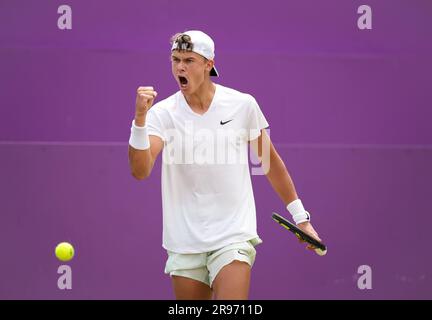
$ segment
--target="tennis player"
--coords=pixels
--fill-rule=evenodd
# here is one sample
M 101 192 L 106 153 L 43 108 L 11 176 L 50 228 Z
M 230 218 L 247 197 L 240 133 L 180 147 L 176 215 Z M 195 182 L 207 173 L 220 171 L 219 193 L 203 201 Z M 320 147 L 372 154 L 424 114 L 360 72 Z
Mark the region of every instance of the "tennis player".
M 251 270 L 256 254 L 255 246 L 262 242 L 257 233 L 255 204 L 251 182 L 248 159 L 249 145 L 255 153 L 272 187 L 282 200 L 298 226 L 316 239 L 321 240 L 310 222 L 310 216 L 298 197 L 292 180 L 282 160 L 275 149 L 266 130 L 268 123 L 254 97 L 213 82 L 211 77 L 218 77 L 218 72 L 215 67 L 215 48 L 213 40 L 206 34 L 200 31 L 193 30 L 174 35 L 171 40 L 171 53 L 172 73 L 180 90 L 152 106 L 157 94 L 155 88 L 148 86 L 138 87 L 137 92 L 135 113 L 129 141 L 129 163 L 132 175 L 139 180 L 149 177 L 158 155 L 162 152 L 163 247 L 168 251 L 165 272 L 171 276 L 176 299 L 248 299 Z

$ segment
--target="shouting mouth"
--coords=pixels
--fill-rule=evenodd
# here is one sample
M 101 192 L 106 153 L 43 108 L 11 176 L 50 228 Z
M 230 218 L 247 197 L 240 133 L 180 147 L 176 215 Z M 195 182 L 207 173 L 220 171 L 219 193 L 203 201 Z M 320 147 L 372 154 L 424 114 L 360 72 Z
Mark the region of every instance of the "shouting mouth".
M 179 81 L 181 88 L 186 88 L 188 83 L 188 79 L 186 77 L 182 76 L 178 76 Z

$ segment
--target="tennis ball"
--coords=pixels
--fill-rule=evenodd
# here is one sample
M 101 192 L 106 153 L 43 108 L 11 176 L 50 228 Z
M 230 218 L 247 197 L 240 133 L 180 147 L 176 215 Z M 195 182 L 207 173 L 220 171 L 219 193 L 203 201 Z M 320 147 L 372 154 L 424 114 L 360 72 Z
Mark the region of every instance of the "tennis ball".
M 322 256 L 326 255 L 327 251 L 328 250 L 322 250 L 318 248 L 316 248 L 315 251 L 318 255 Z
M 73 258 L 74 254 L 74 249 L 72 245 L 70 243 L 66 242 L 62 242 L 57 245 L 55 249 L 55 254 L 57 258 L 61 261 L 65 261 L 63 262 L 69 261 Z

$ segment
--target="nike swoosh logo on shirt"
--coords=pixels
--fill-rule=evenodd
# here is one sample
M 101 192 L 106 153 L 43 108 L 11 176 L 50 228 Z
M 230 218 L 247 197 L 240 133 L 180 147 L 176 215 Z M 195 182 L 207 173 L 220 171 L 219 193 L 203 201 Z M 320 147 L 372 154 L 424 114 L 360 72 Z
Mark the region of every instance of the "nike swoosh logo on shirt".
M 220 125 L 224 125 L 228 123 L 234 119 L 229 120 L 224 122 L 222 120 L 220 121 Z
M 238 253 L 243 255 L 247 256 L 247 254 L 242 252 L 239 250 L 238 249 Z

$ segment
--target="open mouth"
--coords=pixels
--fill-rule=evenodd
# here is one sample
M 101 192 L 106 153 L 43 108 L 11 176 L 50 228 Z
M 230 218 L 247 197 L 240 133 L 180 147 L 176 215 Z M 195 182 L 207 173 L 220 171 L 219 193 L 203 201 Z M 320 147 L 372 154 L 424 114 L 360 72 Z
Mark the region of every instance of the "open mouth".
M 178 78 L 181 86 L 184 87 L 186 87 L 188 83 L 188 82 L 187 78 L 183 76 L 179 76 Z

